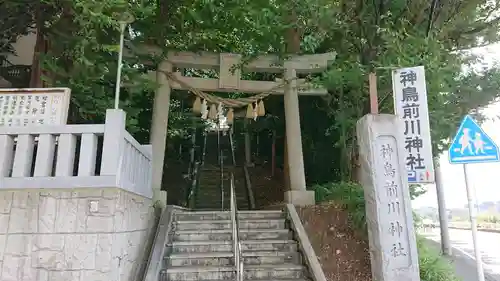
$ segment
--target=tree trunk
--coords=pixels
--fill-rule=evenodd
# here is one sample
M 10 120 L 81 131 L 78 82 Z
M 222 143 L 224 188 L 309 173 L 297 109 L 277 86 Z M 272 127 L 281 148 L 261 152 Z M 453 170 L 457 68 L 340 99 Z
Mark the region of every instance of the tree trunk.
M 41 88 L 47 86 L 42 77 L 43 73 L 41 65 L 41 55 L 47 53 L 48 49 L 48 43 L 44 35 L 43 24 L 43 12 L 40 4 L 37 5 L 37 10 L 35 15 L 36 19 L 36 41 L 31 68 L 29 87 L 34 88 Z

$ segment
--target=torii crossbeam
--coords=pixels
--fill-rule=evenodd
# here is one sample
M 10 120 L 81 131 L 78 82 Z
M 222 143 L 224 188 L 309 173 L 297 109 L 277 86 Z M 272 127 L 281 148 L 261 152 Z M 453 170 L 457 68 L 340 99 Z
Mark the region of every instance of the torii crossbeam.
M 322 88 L 315 87 L 301 79 L 296 79 L 298 74 L 318 73 L 324 71 L 330 63 L 335 59 L 336 53 L 330 53 L 296 56 L 291 56 L 280 63 L 279 57 L 274 55 L 260 56 L 246 63 L 242 63 L 242 56 L 238 54 L 201 52 L 197 53 L 170 51 L 164 54 L 161 48 L 147 45 L 142 45 L 131 50 L 138 54 L 147 54 L 155 56 L 163 56 L 164 60 L 159 64 L 154 78 L 160 86 L 157 91 L 155 97 L 151 135 L 153 151 L 153 188 L 156 199 L 166 205 L 166 196 L 161 194 L 161 188 L 168 119 L 171 88 L 189 90 L 178 83 L 170 81 L 165 73 L 172 73 L 173 68 L 182 69 L 213 69 L 218 70 L 219 78 L 199 78 L 182 76 L 181 72 L 173 72 L 176 78 L 193 88 L 206 92 L 235 92 L 258 93 L 267 91 L 282 83 L 282 81 L 258 81 L 241 79 L 241 72 L 259 72 L 282 73 L 288 82 L 284 89 L 277 89 L 273 94 L 284 95 L 287 142 L 287 152 L 291 190 L 285 192 L 285 201 L 298 205 L 305 205 L 314 204 L 314 192 L 306 190 L 301 134 L 298 95 L 324 95 L 328 92 Z

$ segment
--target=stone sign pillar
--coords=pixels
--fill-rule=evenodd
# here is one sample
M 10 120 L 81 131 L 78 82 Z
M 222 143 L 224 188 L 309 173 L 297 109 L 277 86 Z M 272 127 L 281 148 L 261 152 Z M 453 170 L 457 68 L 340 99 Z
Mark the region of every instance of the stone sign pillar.
M 357 135 L 359 147 L 359 156 L 361 168 L 360 178 L 364 191 L 366 206 L 366 215 L 370 248 L 371 264 L 373 280 L 380 281 L 420 281 L 419 272 L 418 257 L 411 205 L 405 165 L 403 157 L 404 151 L 402 136 L 400 129 L 400 122 L 395 115 L 382 114 L 376 115 L 368 114 L 357 121 Z

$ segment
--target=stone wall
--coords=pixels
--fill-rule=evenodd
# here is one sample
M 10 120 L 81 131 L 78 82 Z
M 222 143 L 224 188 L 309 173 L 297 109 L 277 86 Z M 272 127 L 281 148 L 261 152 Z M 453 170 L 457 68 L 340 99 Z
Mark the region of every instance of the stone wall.
M 0 280 L 9 281 L 132 281 L 135 271 L 140 265 L 148 233 L 148 221 L 153 218 L 152 200 L 117 189 L 96 190 L 4 191 L 0 191 Z

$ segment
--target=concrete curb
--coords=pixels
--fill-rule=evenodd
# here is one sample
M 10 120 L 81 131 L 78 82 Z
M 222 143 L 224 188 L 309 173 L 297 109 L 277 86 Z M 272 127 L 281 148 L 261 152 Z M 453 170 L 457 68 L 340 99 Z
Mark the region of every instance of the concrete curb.
M 325 281 L 327 280 L 324 274 L 323 270 L 316 254 L 311 244 L 306 231 L 303 226 L 299 216 L 294 205 L 292 204 L 287 204 L 286 207 L 288 217 L 291 223 L 292 229 L 295 231 L 296 237 L 299 242 L 299 246 L 303 255 L 304 255 L 305 261 L 309 268 L 311 276 L 314 281 Z

